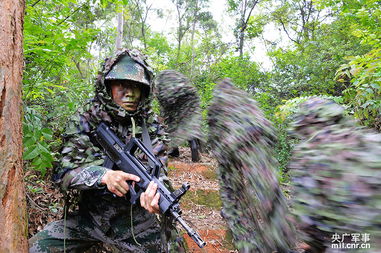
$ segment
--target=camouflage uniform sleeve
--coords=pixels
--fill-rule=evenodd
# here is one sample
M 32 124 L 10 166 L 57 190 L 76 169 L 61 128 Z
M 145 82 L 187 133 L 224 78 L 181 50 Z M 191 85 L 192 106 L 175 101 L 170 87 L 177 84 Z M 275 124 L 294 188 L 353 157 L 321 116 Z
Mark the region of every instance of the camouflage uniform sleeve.
M 79 190 L 92 189 L 100 189 L 105 187 L 99 184 L 101 179 L 108 169 L 102 166 L 104 162 L 100 149 L 93 144 L 88 134 L 90 133 L 90 124 L 86 121 L 85 117 L 80 114 L 76 114 L 69 122 L 64 137 L 64 144 L 61 153 L 62 158 L 60 161 L 53 180 L 60 185 L 62 190 L 66 191 L 70 188 L 81 189 Z

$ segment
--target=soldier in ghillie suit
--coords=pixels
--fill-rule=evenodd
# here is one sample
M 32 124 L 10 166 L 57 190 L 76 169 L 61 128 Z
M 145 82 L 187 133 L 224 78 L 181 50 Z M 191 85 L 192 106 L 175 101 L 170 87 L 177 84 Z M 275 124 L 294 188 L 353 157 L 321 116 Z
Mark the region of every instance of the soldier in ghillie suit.
M 156 88 L 155 93 L 161 107 L 163 116 L 168 127 L 167 131 L 171 141 L 169 146 L 177 146 L 190 139 L 201 139 L 202 137 L 200 126 L 201 126 L 201 113 L 199 97 L 196 88 L 190 84 L 189 80 L 180 73 L 173 70 L 167 70 L 159 73 L 155 80 Z
M 295 232 L 291 221 L 291 216 L 287 208 L 286 200 L 281 190 L 276 176 L 277 162 L 273 156 L 275 133 L 271 124 L 265 117 L 249 94 L 233 86 L 229 79 L 224 79 L 215 89 L 213 99 L 208 111 L 209 133 L 209 139 L 213 152 L 219 163 L 219 176 L 221 197 L 223 204 L 223 215 L 226 220 L 233 235 L 235 245 L 240 252 L 261 252 L 266 253 L 275 252 L 288 252 L 294 245 Z
M 167 164 L 166 147 L 166 135 L 161 126 L 156 120 L 150 109 L 152 89 L 152 71 L 140 53 L 134 50 L 125 50 L 118 53 L 115 58 L 106 60 L 96 80 L 96 94 L 94 98 L 74 115 L 69 122 L 64 138 L 64 146 L 61 152 L 62 158 L 53 178 L 65 193 L 75 189 L 80 191 L 79 207 L 76 213 L 65 213 L 65 219 L 50 223 L 30 240 L 30 252 L 82 252 L 94 245 L 101 242 L 106 243 L 123 252 L 180 252 L 180 248 L 169 240 L 176 232 L 170 219 L 163 216 L 158 217 L 154 214 L 159 213 L 158 200 L 160 196 L 156 191 L 158 185 L 151 183 L 136 205 L 131 205 L 129 201 L 129 188 L 126 181 L 140 181 L 137 176 L 115 169 L 105 167 L 106 156 L 97 143 L 95 139 L 94 133 L 99 123 L 104 122 L 113 130 L 122 141 L 127 143 L 132 136 L 142 139 L 143 143 L 152 143 L 154 154 L 160 159 L 163 164 Z M 166 171 L 162 171 L 160 179 L 167 183 Z
M 289 167 L 293 180 L 294 203 L 293 207 L 299 228 L 302 233 L 301 237 L 310 247 L 307 252 L 381 252 L 381 134 L 372 131 L 358 126 L 349 116 L 345 115 L 343 107 L 331 101 L 315 97 L 300 105 L 290 129 L 292 134 L 302 141 L 295 148 Z M 370 243 L 370 249 L 353 248 L 353 251 L 344 248 L 338 243 Z M 335 249 L 338 245 L 341 249 Z
M 198 148 L 199 144 L 203 139 L 201 128 L 201 111 L 199 95 L 196 88 L 192 86 L 188 78 L 176 71 L 172 70 L 165 70 L 158 74 L 155 80 L 155 94 L 161 107 L 161 112 L 166 124 L 168 127 L 167 131 L 171 141 L 169 145 L 174 150 L 172 153 L 178 152 L 178 146 L 184 142 L 189 140 L 192 152 L 192 161 L 195 162 L 199 161 Z

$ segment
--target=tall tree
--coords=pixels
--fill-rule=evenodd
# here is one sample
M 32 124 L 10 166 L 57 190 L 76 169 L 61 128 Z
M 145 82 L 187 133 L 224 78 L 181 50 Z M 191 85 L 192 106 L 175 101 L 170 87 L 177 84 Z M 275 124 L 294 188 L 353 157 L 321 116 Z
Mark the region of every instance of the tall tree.
M 241 59 L 243 55 L 243 51 L 245 36 L 248 27 L 248 23 L 254 9 L 260 1 L 261 0 L 228 0 L 229 9 L 230 11 L 239 15 L 238 19 L 236 23 L 237 23 L 235 32 L 238 39 L 238 47 Z
M 191 61 L 190 76 L 191 80 L 193 80 L 194 74 L 195 60 L 196 56 L 195 51 L 195 35 L 197 32 L 198 27 L 197 26 L 207 33 L 212 30 L 214 30 L 217 34 L 217 24 L 214 20 L 212 14 L 208 11 L 202 10 L 205 9 L 208 5 L 208 0 L 194 0 L 192 6 L 191 10 L 192 14 L 192 24 L 190 44 L 191 48 Z
M 147 47 L 147 32 L 148 28 L 147 19 L 149 15 L 149 13 L 152 9 L 152 3 L 147 3 L 147 1 L 145 0 L 132 0 L 131 3 L 131 4 L 135 5 L 138 11 L 137 13 L 139 20 L 140 24 L 141 36 L 144 48 L 146 49 Z
M 178 25 L 176 34 L 177 36 L 177 62 L 179 60 L 182 41 L 185 35 L 191 27 L 192 19 L 191 15 L 193 14 L 192 9 L 192 5 L 193 5 L 199 1 L 195 0 L 173 0 L 171 1 L 175 4 L 177 17 Z
M 25 4 L 24 0 L 0 0 L 0 28 L 2 36 L 0 38 L 0 143 L 0 226 L 2 229 L 2 234 L 0 238 L 0 252 L 27 252 L 27 226 L 25 194 L 23 180 L 22 141 L 22 126 L 21 109 L 22 102 L 21 95 L 22 79 L 23 57 L 23 23 Z
M 152 12 L 157 12 L 159 16 L 161 16 L 160 9 L 153 8 L 153 1 L 147 0 L 130 0 L 126 7 L 126 11 L 124 24 L 126 28 L 125 35 L 125 40 L 127 43 L 128 47 L 135 47 L 142 44 L 144 49 L 147 49 L 148 45 L 148 41 L 152 34 L 150 27 L 148 23 L 148 17 L 151 17 Z
M 322 10 L 316 7 L 316 3 L 311 0 L 277 0 L 270 3 L 271 7 L 276 6 L 275 10 L 271 13 L 271 18 L 276 24 L 280 26 L 290 40 L 298 45 L 306 41 L 315 39 L 316 31 L 320 24 L 326 19 L 331 16 L 331 11 L 327 10 L 323 12 Z
M 117 27 L 116 47 L 116 51 L 121 50 L 122 48 L 123 29 L 123 8 L 118 14 L 117 18 L 118 22 Z

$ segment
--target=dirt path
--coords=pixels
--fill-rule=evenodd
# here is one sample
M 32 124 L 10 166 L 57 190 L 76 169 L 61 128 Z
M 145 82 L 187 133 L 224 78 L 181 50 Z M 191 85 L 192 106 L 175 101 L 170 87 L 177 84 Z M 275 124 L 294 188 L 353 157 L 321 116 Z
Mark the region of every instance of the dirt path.
M 188 246 L 189 252 L 212 252 L 210 253 L 221 252 L 226 253 L 235 252 L 231 239 L 231 235 L 227 230 L 227 225 L 220 214 L 222 204 L 219 195 L 219 186 L 217 178 L 217 165 L 215 161 L 206 154 L 202 154 L 200 162 L 196 163 L 191 162 L 190 153 L 188 148 L 180 148 L 180 157 L 176 158 L 171 158 L 168 166 L 169 172 L 169 177 L 175 189 L 179 188 L 184 182 L 189 182 L 191 186 L 190 190 L 184 195 L 180 203 L 183 211 L 183 217 L 188 222 L 199 232 L 201 236 L 208 244 L 201 250 L 188 235 L 183 235 Z

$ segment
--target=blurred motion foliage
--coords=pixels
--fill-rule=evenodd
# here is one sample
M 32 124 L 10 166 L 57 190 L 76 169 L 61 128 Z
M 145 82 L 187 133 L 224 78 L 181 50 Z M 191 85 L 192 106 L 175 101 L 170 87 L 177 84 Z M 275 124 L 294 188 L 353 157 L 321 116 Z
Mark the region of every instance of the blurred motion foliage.
M 226 42 L 219 25 L 208 8 L 209 0 L 171 1 L 174 14 L 176 9 L 184 13 L 183 19 L 178 18 L 174 28 L 161 33 L 152 30 L 147 20 L 165 17 L 168 6 L 154 9 L 149 0 L 55 0 L 49 1 L 27 0 L 24 28 L 24 45 L 25 65 L 23 86 L 24 114 L 24 158 L 27 162 L 27 168 L 34 168 L 43 174 L 52 166 L 53 154 L 58 151 L 60 136 L 68 116 L 93 95 L 93 80 L 102 60 L 114 51 L 116 34 L 115 21 L 118 12 L 123 11 L 125 28 L 123 46 L 138 48 L 148 55 L 149 61 L 156 71 L 174 69 L 184 73 L 199 90 L 204 117 L 209 103 L 213 96 L 213 88 L 218 81 L 226 77 L 231 78 L 236 86 L 246 91 L 256 99 L 268 118 L 273 121 L 279 132 L 279 142 L 275 152 L 280 165 L 281 177 L 287 179 L 286 165 L 293 145 L 287 134 L 287 117 L 295 111 L 298 104 L 314 95 L 325 96 L 345 105 L 363 124 L 381 129 L 380 113 L 381 109 L 381 55 L 380 2 L 373 0 L 325 0 L 275 0 L 255 1 L 246 7 L 255 8 L 251 15 L 241 15 L 239 1 L 224 1 L 231 11 L 225 12 L 237 21 L 234 34 L 234 41 Z M 259 42 L 265 44 L 272 64 L 272 69 L 264 70 L 253 53 L 254 45 Z M 263 36 L 274 28 L 282 31 L 283 39 L 270 41 Z M 246 27 L 241 26 L 243 16 L 247 18 Z M 156 103 L 155 110 L 160 110 Z

